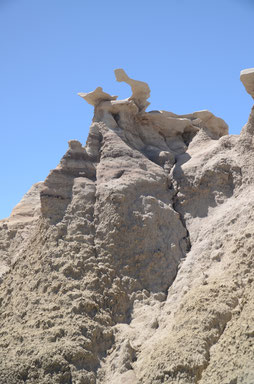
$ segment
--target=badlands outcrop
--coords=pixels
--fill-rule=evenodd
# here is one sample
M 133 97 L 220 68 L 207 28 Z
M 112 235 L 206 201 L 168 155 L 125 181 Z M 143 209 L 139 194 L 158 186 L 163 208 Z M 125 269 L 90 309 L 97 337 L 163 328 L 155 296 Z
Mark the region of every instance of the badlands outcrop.
M 2 274 L 0 287 L 1 321 L 0 340 L 0 383 L 7 384 L 71 384 L 157 384 L 162 383 L 197 384 L 254 384 L 254 112 L 252 108 L 249 118 L 240 135 L 228 135 L 228 125 L 209 111 L 201 111 L 179 116 L 171 112 L 161 111 L 146 112 L 150 90 L 146 83 L 131 79 L 121 68 L 115 72 L 117 81 L 124 81 L 131 86 L 132 96 L 122 101 L 104 92 L 100 86 L 94 92 L 78 94 L 94 107 L 94 116 L 85 148 L 78 140 L 71 140 L 67 151 L 56 168 L 50 172 L 45 181 L 34 185 L 8 218 L 0 222 L 0 269 Z M 254 69 L 242 71 L 241 78 L 248 93 L 253 96 L 254 80 Z

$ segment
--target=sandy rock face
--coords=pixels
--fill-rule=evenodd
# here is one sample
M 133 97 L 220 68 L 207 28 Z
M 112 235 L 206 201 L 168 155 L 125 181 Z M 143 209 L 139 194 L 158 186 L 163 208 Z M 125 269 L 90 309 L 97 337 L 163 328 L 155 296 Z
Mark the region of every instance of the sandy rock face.
M 27 243 L 39 217 L 41 212 L 40 195 L 43 186 L 43 182 L 40 182 L 33 185 L 13 210 L 9 218 L 0 221 L 0 277 L 9 270 L 10 266 L 17 260 L 25 248 Z
M 10 218 L 1 222 L 1 245 L 2 281 L 0 287 L 1 318 L 0 355 L 0 383 L 12 384 L 59 383 L 87 384 L 190 383 L 251 384 L 254 380 L 253 344 L 254 282 L 253 263 L 254 162 L 253 157 L 254 109 L 240 136 L 229 136 L 227 124 L 207 110 L 179 116 L 167 111 L 145 112 L 150 94 L 148 84 L 130 79 L 123 70 L 117 69 L 116 80 L 128 82 L 132 89 L 132 97 L 119 101 L 99 88 L 81 96 L 96 109 L 85 148 L 76 140 L 69 141 L 69 148 L 57 167 L 49 175 L 44 182 L 34 186 L 13 212 Z

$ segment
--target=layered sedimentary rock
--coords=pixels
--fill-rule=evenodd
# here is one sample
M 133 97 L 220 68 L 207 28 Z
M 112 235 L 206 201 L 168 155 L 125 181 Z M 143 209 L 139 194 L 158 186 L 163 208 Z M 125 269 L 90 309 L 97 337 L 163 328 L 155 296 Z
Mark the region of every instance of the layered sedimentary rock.
M 8 384 L 63 383 L 87 384 L 190 383 L 250 384 L 254 381 L 253 343 L 254 327 L 253 262 L 254 162 L 253 158 L 254 108 L 240 136 L 229 135 L 226 122 L 206 110 L 180 116 L 166 111 L 146 111 L 150 90 L 147 84 L 129 78 L 122 69 L 115 70 L 117 81 L 126 81 L 131 87 L 133 96 L 119 101 L 99 87 L 93 92 L 79 95 L 96 109 L 85 148 L 77 140 L 72 140 L 58 167 L 51 172 L 44 182 L 35 186 L 9 219 L 1 222 L 2 247 L 1 262 L 4 267 L 0 289 L 1 318 L 0 381 Z M 11 235 L 13 221 L 17 220 L 15 233 Z

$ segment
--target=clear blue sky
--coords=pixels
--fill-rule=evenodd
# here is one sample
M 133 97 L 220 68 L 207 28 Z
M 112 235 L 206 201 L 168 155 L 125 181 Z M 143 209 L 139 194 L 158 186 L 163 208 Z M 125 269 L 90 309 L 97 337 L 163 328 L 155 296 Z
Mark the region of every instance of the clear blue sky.
M 252 103 L 239 80 L 240 69 L 254 67 L 254 0 L 130 0 L 126 1 L 112 0 L 105 1 L 67 0 L 0 0 L 0 135 L 1 149 L 0 154 L 1 176 L 0 201 L 0 218 L 6 217 L 33 183 L 45 179 L 50 170 L 56 166 L 68 147 L 67 140 L 78 139 L 85 145 L 93 110 L 77 93 L 90 91 L 101 85 L 106 92 L 125 98 L 131 94 L 125 84 L 115 82 L 113 68 L 123 67 L 132 78 L 148 82 L 151 88 L 150 109 L 162 109 L 181 114 L 203 109 L 208 109 L 229 123 L 230 133 L 239 133 L 247 119 Z

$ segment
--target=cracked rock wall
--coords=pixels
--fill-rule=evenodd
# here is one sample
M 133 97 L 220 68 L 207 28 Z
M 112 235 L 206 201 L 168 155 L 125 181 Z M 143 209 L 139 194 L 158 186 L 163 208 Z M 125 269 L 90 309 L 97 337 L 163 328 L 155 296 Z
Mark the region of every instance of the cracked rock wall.
M 254 226 L 253 153 L 254 109 L 240 136 L 228 135 L 226 122 L 206 110 L 180 116 L 164 111 L 145 112 L 150 91 L 147 84 L 129 78 L 123 70 L 116 70 L 116 78 L 131 85 L 133 95 L 128 99 L 118 101 L 99 87 L 93 92 L 79 95 L 96 108 L 85 148 L 76 140 L 69 141 L 69 148 L 58 165 L 43 182 L 34 186 L 8 218 L 0 222 L 0 262 L 2 274 L 0 289 L 1 319 L 0 342 L 0 383 L 12 384 L 59 383 L 87 384 L 190 383 L 218 383 L 229 384 L 254 382 L 254 356 L 253 237 Z

